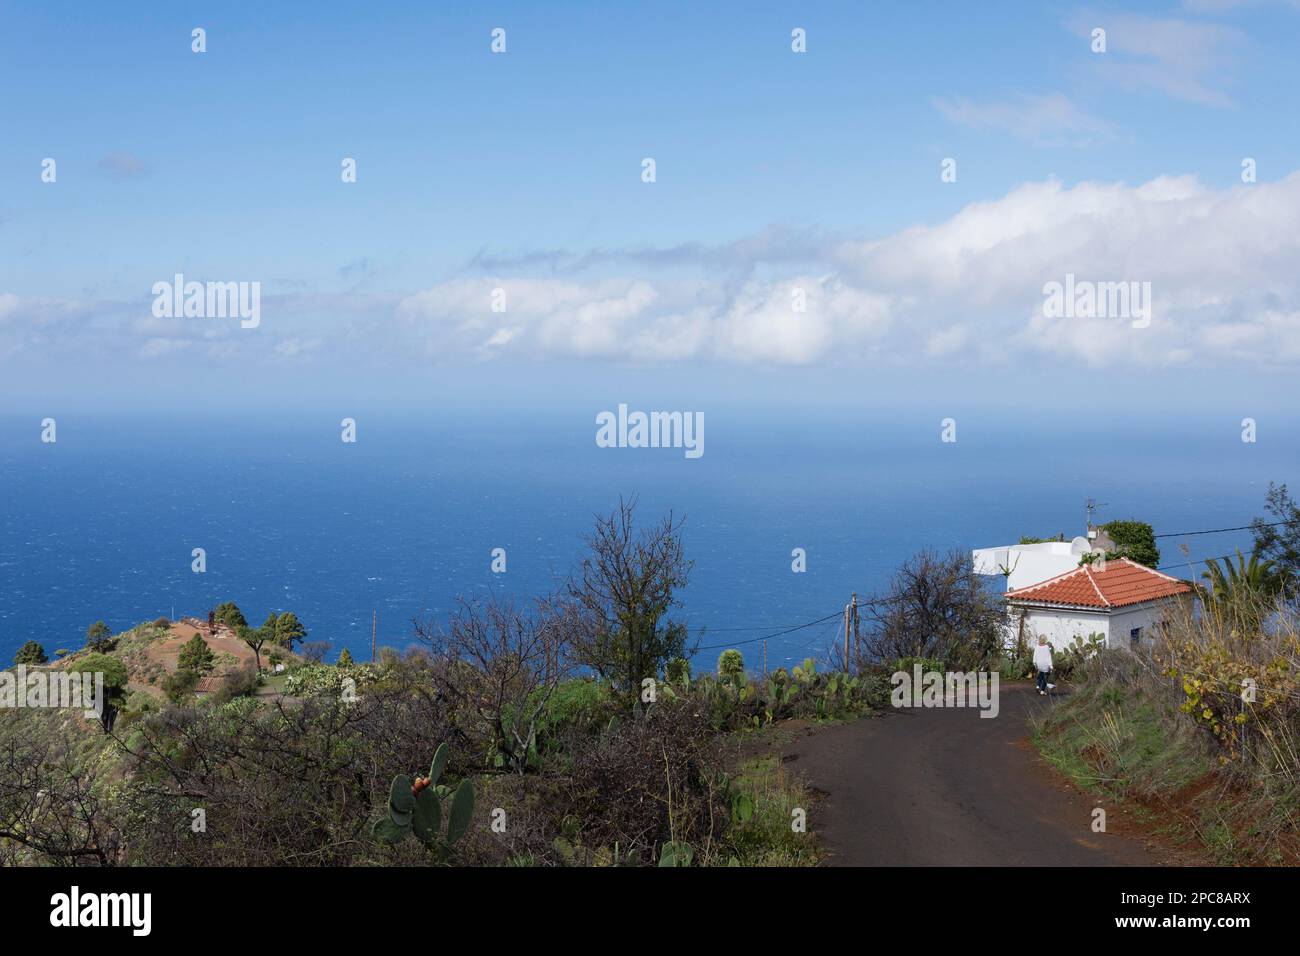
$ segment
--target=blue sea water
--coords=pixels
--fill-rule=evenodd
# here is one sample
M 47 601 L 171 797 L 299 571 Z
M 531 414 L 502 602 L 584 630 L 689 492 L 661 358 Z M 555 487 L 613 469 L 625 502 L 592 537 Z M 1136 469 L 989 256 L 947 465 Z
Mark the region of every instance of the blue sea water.
M 718 644 L 739 644 L 753 663 L 763 635 L 839 612 L 853 591 L 864 597 L 883 587 L 899 562 L 922 548 L 964 549 L 1015 542 L 1020 535 L 1081 534 L 1086 496 L 1104 502 L 1099 519 L 1138 517 L 1164 533 L 1242 525 L 1261 512 L 1267 482 L 1295 480 L 1298 428 L 1275 422 L 1256 445 L 1240 441 L 1239 419 L 1078 415 L 1023 422 L 994 411 L 961 419 L 956 443 L 941 443 L 938 415 L 772 416 L 732 409 L 708 416 L 704 457 L 688 461 L 678 449 L 598 449 L 591 415 L 479 415 L 440 423 L 402 414 L 358 416 L 358 442 L 341 442 L 338 415 L 181 420 L 158 417 L 62 416 L 56 444 L 42 444 L 37 422 L 0 418 L 0 660 L 31 638 L 53 649 L 81 647 L 87 625 L 100 617 L 117 630 L 161 616 L 202 616 L 220 601 L 233 599 L 256 624 L 270 611 L 295 610 L 315 638 L 368 658 L 372 609 L 378 614 L 380 644 L 406 647 L 415 615 L 445 616 L 457 600 L 502 591 L 522 598 L 554 588 L 580 559 L 593 516 L 634 492 L 646 521 L 671 510 L 685 518 L 685 545 L 695 567 L 677 613 L 701 639 L 701 662 L 712 665 Z M 824 651 L 840 626 L 833 621 L 770 639 L 767 659 L 772 666 Z M 1248 532 L 1161 540 L 1164 565 L 1212 556 L 1249 545 Z M 507 573 L 490 572 L 491 551 L 506 548 Z M 807 550 L 807 573 L 791 572 L 792 548 Z M 206 549 L 207 573 L 191 572 L 191 550 Z

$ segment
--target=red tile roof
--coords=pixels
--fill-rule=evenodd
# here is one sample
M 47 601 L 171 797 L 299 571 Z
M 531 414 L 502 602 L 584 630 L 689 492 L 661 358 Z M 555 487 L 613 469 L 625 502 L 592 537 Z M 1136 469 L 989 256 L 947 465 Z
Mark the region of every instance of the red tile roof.
M 1125 558 L 1106 561 L 1105 570 L 1096 570 L 1090 565 L 1085 565 L 1043 582 L 1006 592 L 1007 600 L 1105 609 L 1126 606 L 1192 592 L 1192 587 L 1188 582 L 1166 575 Z

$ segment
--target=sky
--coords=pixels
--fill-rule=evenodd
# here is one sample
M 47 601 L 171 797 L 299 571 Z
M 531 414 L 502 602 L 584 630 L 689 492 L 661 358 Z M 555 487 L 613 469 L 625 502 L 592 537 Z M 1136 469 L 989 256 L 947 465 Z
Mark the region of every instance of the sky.
M 532 408 L 568 402 L 765 403 L 802 400 L 842 406 L 1084 407 L 1133 403 L 1175 409 L 1239 399 L 1240 415 L 1294 407 L 1300 350 L 1299 4 L 1280 0 L 1203 0 L 1123 6 L 1068 3 L 321 3 L 311 5 L 226 3 L 0 4 L 0 366 L 0 401 L 11 411 L 391 406 Z M 196 283 L 257 283 L 259 319 L 159 315 L 156 286 L 179 274 Z M 1069 276 L 1088 282 L 1149 284 L 1149 318 L 1049 314 L 1046 287 Z

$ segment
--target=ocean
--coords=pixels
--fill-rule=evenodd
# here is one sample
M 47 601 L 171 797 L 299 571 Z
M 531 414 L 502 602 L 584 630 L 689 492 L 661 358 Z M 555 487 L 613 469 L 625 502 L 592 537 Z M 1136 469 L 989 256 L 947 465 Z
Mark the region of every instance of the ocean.
M 621 495 L 637 494 L 641 519 L 651 521 L 670 510 L 685 518 L 685 547 L 695 566 L 676 613 L 705 647 L 697 664 L 712 667 L 720 644 L 737 644 L 754 665 L 765 635 L 839 612 L 855 590 L 863 598 L 885 587 L 897 564 L 924 547 L 944 551 L 1013 543 L 1022 535 L 1082 534 L 1085 497 L 1102 502 L 1097 519 L 1138 518 L 1167 533 L 1244 525 L 1261 512 L 1267 483 L 1295 479 L 1297 423 L 1270 423 L 1257 444 L 1242 443 L 1239 418 L 1165 415 L 1141 423 L 1126 415 L 1065 415 L 1024 422 L 994 411 L 959 417 L 956 443 L 942 443 L 938 415 L 845 412 L 836 416 L 773 415 L 737 408 L 708 415 L 704 456 L 691 460 L 679 449 L 598 448 L 593 414 L 481 414 L 429 421 L 409 413 L 357 415 L 357 442 L 340 441 L 342 414 L 221 417 L 61 416 L 55 444 L 41 443 L 39 420 L 0 417 L 0 653 L 5 661 L 29 638 L 53 650 L 82 647 L 87 625 L 102 617 L 116 631 L 161 616 L 200 616 L 223 600 L 234 600 L 255 625 L 271 611 L 293 610 L 315 639 L 367 659 L 374 611 L 380 644 L 405 649 L 417 614 L 443 618 L 457 601 L 502 592 L 524 599 L 556 587 L 581 558 L 594 513 L 612 510 Z M 1249 532 L 1160 539 L 1163 566 L 1216 555 L 1249 546 Z M 768 639 L 770 667 L 822 653 L 836 637 L 838 620 Z M 506 549 L 506 573 L 490 571 L 494 548 Z M 795 547 L 807 553 L 806 573 L 790 570 Z M 194 548 L 206 551 L 206 573 L 190 570 Z M 1198 577 L 1200 569 L 1170 568 L 1170 573 Z

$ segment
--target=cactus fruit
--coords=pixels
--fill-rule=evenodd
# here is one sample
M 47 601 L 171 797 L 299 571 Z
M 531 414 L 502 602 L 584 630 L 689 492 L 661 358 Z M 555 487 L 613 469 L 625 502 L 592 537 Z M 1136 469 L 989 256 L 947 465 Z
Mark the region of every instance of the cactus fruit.
M 449 792 L 448 787 L 436 785 L 448 760 L 449 751 L 445 742 L 437 748 L 427 777 L 412 778 L 405 774 L 395 775 L 391 785 L 387 813 L 374 824 L 372 834 L 381 842 L 396 844 L 412 833 L 427 847 L 445 852 L 466 832 L 472 819 L 475 793 L 472 781 L 463 779 L 451 796 L 446 833 L 442 834 L 443 802 Z

